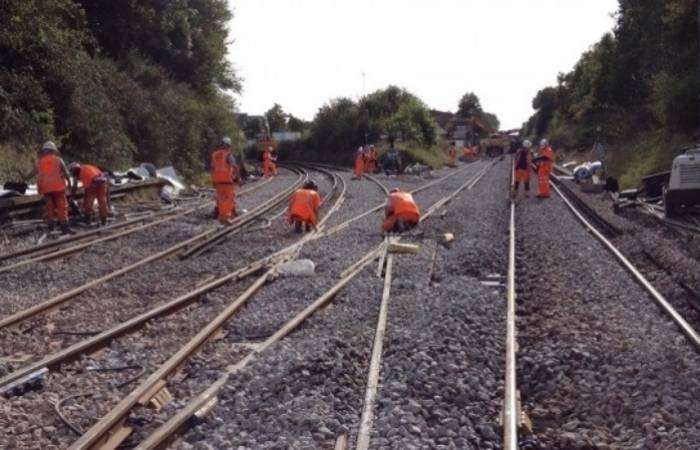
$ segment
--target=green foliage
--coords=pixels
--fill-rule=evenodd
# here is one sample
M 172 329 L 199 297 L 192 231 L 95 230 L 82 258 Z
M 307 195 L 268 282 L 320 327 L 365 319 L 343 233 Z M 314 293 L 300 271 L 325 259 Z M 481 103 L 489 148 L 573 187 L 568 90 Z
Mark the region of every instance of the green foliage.
M 275 103 L 268 111 L 264 114 L 268 122 L 270 128 L 270 132 L 278 132 L 287 130 L 286 119 L 286 115 L 280 104 Z
M 238 83 L 225 58 L 227 29 L 230 13 L 224 0 L 180 0 L 169 2 L 150 0 L 126 0 L 122 2 L 75 0 L 8 0 L 0 3 L 0 144 L 22 155 L 23 164 L 33 159 L 37 148 L 46 138 L 57 140 L 66 159 L 78 159 L 117 168 L 141 161 L 151 161 L 159 165 L 172 164 L 188 175 L 201 170 L 209 152 L 224 133 L 237 137 L 233 101 L 220 88 L 237 88 Z
M 436 143 L 437 133 L 435 124 L 426 105 L 416 98 L 411 98 L 399 106 L 398 110 L 390 117 L 387 123 L 387 130 L 391 135 L 400 136 L 404 140 L 410 140 L 415 141 L 421 144 L 430 146 Z
M 607 34 L 588 51 L 584 53 L 572 71 L 559 76 L 557 86 L 545 88 L 538 93 L 532 103 L 537 112 L 523 125 L 525 134 L 539 137 L 546 134 L 557 146 L 570 149 L 590 148 L 597 136 L 607 144 L 609 158 L 617 158 L 616 152 L 624 153 L 614 175 L 622 176 L 627 183 L 637 180 L 642 170 L 659 170 L 659 165 L 669 161 L 668 154 L 678 150 L 660 144 L 651 146 L 640 143 L 648 152 L 628 150 L 629 142 L 638 142 L 637 136 L 653 136 L 656 143 L 661 135 L 667 143 L 674 133 L 687 138 L 699 123 L 698 100 L 700 92 L 700 47 L 698 41 L 698 15 L 697 2 L 693 0 L 621 0 L 614 32 Z
M 478 96 L 472 92 L 468 92 L 462 96 L 459 102 L 457 116 L 464 118 L 468 118 L 476 116 L 480 116 L 483 112 Z

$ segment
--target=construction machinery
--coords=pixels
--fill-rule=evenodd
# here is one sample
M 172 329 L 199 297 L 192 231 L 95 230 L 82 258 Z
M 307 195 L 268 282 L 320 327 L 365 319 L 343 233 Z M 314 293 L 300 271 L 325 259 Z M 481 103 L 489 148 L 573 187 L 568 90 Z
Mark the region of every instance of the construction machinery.
M 663 199 L 665 212 L 667 217 L 672 217 L 680 215 L 695 206 L 700 204 L 700 145 L 695 145 L 688 149 L 682 154 L 677 156 L 673 161 L 668 184 L 663 190 Z
M 492 157 L 500 156 L 515 151 L 520 142 L 520 135 L 519 130 L 509 130 L 492 133 L 486 138 L 481 139 L 479 144 L 480 154 Z

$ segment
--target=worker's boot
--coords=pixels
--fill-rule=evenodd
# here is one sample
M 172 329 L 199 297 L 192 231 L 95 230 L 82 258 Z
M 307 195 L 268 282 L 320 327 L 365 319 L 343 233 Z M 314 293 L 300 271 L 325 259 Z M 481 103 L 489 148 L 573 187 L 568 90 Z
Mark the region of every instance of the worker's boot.
M 62 222 L 60 225 L 61 233 L 64 235 L 71 235 L 76 233 L 70 228 L 68 222 Z
M 90 225 L 91 223 L 91 216 L 86 214 L 82 218 L 83 222 L 87 225 Z
M 406 227 L 405 223 L 401 220 L 397 220 L 394 227 L 394 230 L 399 233 L 403 233 L 406 229 Z
M 297 233 L 302 233 L 302 225 L 301 221 L 297 220 L 295 220 L 294 223 L 294 232 Z
M 56 229 L 56 222 L 53 220 L 49 220 L 47 225 L 48 227 L 48 231 L 51 232 L 55 231 Z
M 100 220 L 101 227 L 102 226 L 106 226 L 107 224 L 107 219 L 106 217 L 102 217 Z

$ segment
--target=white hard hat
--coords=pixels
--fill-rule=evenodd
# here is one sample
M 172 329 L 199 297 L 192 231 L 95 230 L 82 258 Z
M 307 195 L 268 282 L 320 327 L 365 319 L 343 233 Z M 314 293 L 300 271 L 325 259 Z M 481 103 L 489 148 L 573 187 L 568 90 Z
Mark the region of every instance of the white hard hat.
M 531 148 L 532 146 L 532 142 L 528 140 L 524 140 L 526 141 L 523 141 L 523 147 L 526 148 Z
M 231 138 L 226 136 L 222 138 L 221 143 L 222 145 L 227 146 L 231 146 Z
M 364 150 L 362 146 L 361 146 L 358 148 L 358 152 L 363 152 Z
M 58 152 L 57 147 L 55 143 L 51 141 L 46 141 L 42 146 L 41 150 L 44 152 Z
M 549 143 L 547 139 L 542 139 L 540 142 L 540 146 L 542 147 L 546 147 Z

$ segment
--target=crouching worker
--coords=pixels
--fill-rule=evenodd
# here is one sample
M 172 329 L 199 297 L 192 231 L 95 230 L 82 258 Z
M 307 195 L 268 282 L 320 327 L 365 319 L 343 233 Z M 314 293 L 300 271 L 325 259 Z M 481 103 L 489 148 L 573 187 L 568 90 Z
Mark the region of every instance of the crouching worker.
M 383 230 L 386 232 L 402 232 L 408 230 L 417 226 L 420 220 L 420 211 L 418 206 L 410 193 L 400 191 L 399 189 L 392 189 L 387 201 L 385 212 L 385 219 L 383 223 Z
M 59 157 L 56 145 L 52 141 L 47 141 L 41 148 L 36 169 L 38 190 L 44 199 L 49 231 L 53 231 L 58 223 L 63 234 L 72 234 L 68 221 L 68 212 L 66 194 L 66 189 L 70 184 L 70 180 L 67 169 L 62 159 Z
M 73 178 L 73 182 L 71 190 L 71 196 L 74 197 L 80 180 L 84 189 L 83 203 L 82 212 L 86 223 L 90 224 L 94 211 L 94 201 L 97 200 L 98 204 L 100 222 L 102 226 L 106 225 L 109 211 L 108 190 L 108 181 L 106 177 L 100 169 L 94 165 L 86 164 L 73 163 L 69 165 L 69 172 Z
M 288 219 L 289 223 L 294 225 L 294 231 L 298 233 L 304 231 L 308 232 L 311 228 L 316 229 L 318 209 L 320 205 L 321 201 L 318 191 L 318 186 L 315 181 L 311 180 L 304 183 L 302 188 L 297 190 L 292 196 L 290 201 Z

